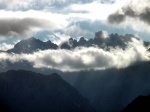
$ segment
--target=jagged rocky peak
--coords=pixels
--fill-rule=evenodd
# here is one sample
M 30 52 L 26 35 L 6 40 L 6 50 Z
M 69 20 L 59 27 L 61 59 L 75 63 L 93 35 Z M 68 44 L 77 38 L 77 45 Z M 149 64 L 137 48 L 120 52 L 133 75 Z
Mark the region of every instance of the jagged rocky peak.
M 30 43 L 35 42 L 43 42 L 40 40 L 35 38 L 35 37 L 32 37 L 25 39 L 19 42 L 26 42 Z
M 121 35 L 120 35 L 117 33 L 111 33 L 109 36 L 108 33 L 105 31 L 98 31 L 97 33 L 96 31 L 94 38 L 87 40 L 83 37 L 79 37 L 81 38 L 78 40 L 73 38 L 69 38 L 67 41 L 63 42 L 60 46 L 61 49 L 66 49 L 70 50 L 73 49 L 77 47 L 86 47 L 97 46 L 101 48 L 107 48 L 114 47 L 112 48 L 119 47 L 125 49 L 127 45 L 127 43 L 132 41 L 132 38 L 139 40 L 138 38 L 131 34 Z M 40 40 L 33 37 L 32 37 L 30 38 L 29 38 L 22 40 L 15 45 L 13 49 L 8 50 L 7 52 L 20 53 L 32 53 L 39 50 L 54 49 L 58 49 L 58 45 L 55 44 L 49 40 L 46 42 L 44 42 Z M 145 47 L 146 46 L 149 46 L 150 44 L 149 42 L 144 42 Z
M 107 32 L 105 31 L 99 31 L 95 33 L 95 37 L 93 38 L 105 39 L 109 37 Z
M 58 46 L 50 41 L 50 40 L 46 42 L 44 42 L 40 40 L 33 37 L 29 38 L 22 40 L 15 45 L 14 48 L 7 51 L 7 52 L 11 53 L 9 52 L 18 53 L 32 53 L 39 50 L 53 49 L 57 49 L 58 47 Z
M 41 41 L 40 40 L 33 37 L 29 37 L 31 38 L 24 39 L 17 43 L 16 46 L 19 45 L 25 45 L 30 44 L 34 42 L 34 43 L 37 42 L 43 42 Z
M 73 38 L 69 38 L 69 41 L 73 41 Z
M 126 34 L 123 39 L 124 39 L 125 42 L 132 41 L 132 37 L 133 38 L 139 39 L 134 35 L 132 34 Z
M 29 40 L 38 40 L 34 37 L 30 37 L 30 38 L 27 39 Z
M 52 43 L 51 40 L 49 40 L 44 43 Z
M 125 37 L 135 37 L 135 35 L 131 34 L 125 34 Z
M 79 42 L 86 42 L 86 39 L 84 37 L 80 37 Z

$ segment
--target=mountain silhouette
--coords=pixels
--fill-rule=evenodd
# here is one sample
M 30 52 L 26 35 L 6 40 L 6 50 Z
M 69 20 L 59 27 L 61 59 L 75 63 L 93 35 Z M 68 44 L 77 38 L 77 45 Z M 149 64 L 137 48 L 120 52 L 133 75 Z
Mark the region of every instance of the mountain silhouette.
M 140 96 L 138 97 L 129 104 L 122 112 L 150 112 L 150 96 Z
M 36 73 L 29 71 L 22 70 L 16 71 L 12 70 L 4 73 L 0 73 L 0 112 L 6 111 L 7 112 L 94 112 L 94 111 L 90 106 L 88 100 L 81 96 L 76 90 L 76 89 L 69 84 L 61 78 L 58 74 L 54 73 L 50 75 L 44 75 L 37 73 Z

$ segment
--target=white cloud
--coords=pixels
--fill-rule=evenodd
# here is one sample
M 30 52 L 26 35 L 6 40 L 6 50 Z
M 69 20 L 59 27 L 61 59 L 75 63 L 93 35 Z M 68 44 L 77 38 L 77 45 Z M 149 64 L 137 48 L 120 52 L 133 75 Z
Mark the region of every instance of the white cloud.
M 44 39 L 45 42 L 49 40 L 50 40 L 54 43 L 58 45 L 58 46 L 62 44 L 60 43 L 66 42 L 64 41 L 69 41 L 67 40 L 71 37 L 70 36 L 63 34 L 62 34 L 58 32 L 55 33 L 51 35 L 49 35 L 46 37 Z
M 116 0 L 116 2 L 120 3 L 117 1 L 122 1 L 123 4 L 119 7 L 117 7 L 117 10 L 113 10 L 113 13 L 109 16 L 108 21 L 110 20 L 111 15 L 117 18 L 120 18 L 118 17 L 117 16 L 118 13 L 122 15 L 124 15 L 119 17 L 123 17 L 122 20 L 118 21 L 120 19 L 116 19 L 114 18 L 114 22 L 118 23 L 117 24 L 117 27 L 124 28 L 131 27 L 134 31 L 141 32 L 148 32 L 150 31 L 149 16 L 150 1 L 148 0 L 123 0 L 125 1 L 121 0 Z M 116 25 L 115 23 L 114 28 Z M 121 23 L 120 25 L 118 24 Z
M 85 29 L 80 28 L 80 26 L 76 24 L 74 24 L 64 29 L 63 31 L 65 34 L 70 36 L 73 37 L 77 38 L 82 36 L 85 37 L 89 36 L 92 37 L 93 35 L 93 33 Z
M 57 14 L 48 12 L 37 11 L 31 10 L 23 12 L 21 11 L 15 11 L 17 12 L 10 11 L 0 10 L 1 15 L 0 16 L 0 26 L 1 32 L 0 30 L 0 35 L 5 36 L 5 35 L 10 36 L 16 35 L 18 34 L 23 35 L 27 33 L 30 33 L 36 31 L 43 30 L 47 30 L 52 31 L 61 29 L 67 27 L 69 23 L 68 23 L 66 15 L 61 14 Z
M 71 14 L 72 16 L 77 17 L 89 19 L 95 21 L 93 20 L 97 20 L 106 21 L 108 16 L 110 16 L 108 15 L 118 10 L 119 7 L 120 9 L 123 5 L 123 3 L 121 0 L 119 1 L 118 1 L 113 4 L 104 4 L 100 2 L 96 1 L 90 2 L 92 3 L 82 4 L 72 4 L 70 7 L 71 10 L 74 11 L 82 11 L 80 12 L 84 11 L 89 13 L 84 13 L 83 15 L 81 14 Z
M 68 22 L 67 21 L 68 18 L 67 15 L 55 13 L 48 12 L 38 11 L 33 10 L 25 11 L 14 11 L 16 12 L 10 11 L 0 10 L 1 15 L 0 16 L 1 19 L 6 18 L 6 19 L 13 18 L 23 19 L 26 18 L 35 18 L 43 20 L 43 24 L 45 21 L 44 21 L 45 19 L 48 25 L 49 23 L 49 21 L 55 23 L 58 28 L 62 28 L 66 26 Z
M 14 63 L 23 60 L 25 60 L 31 63 L 32 63 L 35 68 L 44 68 L 57 69 L 63 71 L 74 71 L 87 70 L 94 69 L 94 70 L 111 68 L 112 67 L 119 68 L 123 68 L 128 66 L 135 62 L 140 61 L 149 61 L 149 57 L 150 55 L 146 48 L 143 45 L 143 43 L 134 39 L 133 38 L 133 42 L 129 44 L 129 47 L 125 50 L 117 49 L 113 49 L 109 52 L 99 48 L 89 47 L 91 48 L 79 48 L 72 50 L 65 50 L 61 49 L 57 50 L 51 50 L 39 51 L 32 54 L 14 54 L 0 53 L 0 60 L 3 61 L 8 60 Z
M 11 44 L 2 43 L 1 45 L 0 43 L 0 50 L 4 51 L 8 51 L 6 50 L 13 48 L 15 46 Z

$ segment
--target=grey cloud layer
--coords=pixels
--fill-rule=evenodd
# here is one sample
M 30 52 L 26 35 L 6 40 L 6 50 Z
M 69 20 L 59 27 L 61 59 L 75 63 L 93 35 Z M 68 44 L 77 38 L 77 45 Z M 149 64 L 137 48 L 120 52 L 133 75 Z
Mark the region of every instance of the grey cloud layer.
M 84 2 L 77 0 L 40 0 L 42 1 L 36 0 L 0 0 L 0 8 L 2 9 L 17 10 L 28 10 L 32 9 L 37 10 L 42 10 L 49 7 L 52 8 L 52 7 L 55 8 L 61 8 L 67 6 L 71 4 L 78 3 L 88 3 L 93 1 L 95 0 L 85 0 Z
M 139 10 L 133 6 L 125 6 L 127 7 L 123 7 L 119 12 L 119 10 L 113 14 L 109 15 L 108 20 L 110 23 L 120 23 L 125 21 L 127 16 L 128 17 L 135 18 L 136 20 L 136 18 L 142 21 L 143 22 L 144 22 L 149 25 L 150 25 L 150 7 L 148 6 L 144 7 L 143 9 Z
M 99 48 L 89 47 L 91 48 L 78 48 L 74 50 L 61 50 L 63 49 L 57 50 L 51 50 L 39 51 L 32 54 L 14 54 L 0 53 L 0 62 L 7 62 L 8 60 L 13 63 L 20 62 L 21 62 L 24 60 L 32 64 L 34 68 L 42 68 L 57 69 L 63 71 L 74 71 L 87 70 L 94 69 L 94 70 L 111 68 L 112 67 L 119 68 L 123 68 L 128 66 L 135 62 L 140 61 L 149 61 L 149 54 L 146 49 L 141 42 L 137 41 L 138 40 L 133 40 L 133 43 L 129 44 L 129 47 L 125 50 L 117 49 L 113 49 L 109 52 Z
M 33 18 L 26 18 L 22 19 L 14 18 L 9 18 L 3 19 L 5 18 L 1 19 L 0 20 L 0 35 L 3 36 L 7 36 L 18 35 L 18 34 L 20 35 L 25 34 L 29 31 L 35 28 L 46 28 L 55 27 L 55 25 L 52 25 L 54 24 L 49 22 L 48 24 L 46 20 L 42 20 Z
M 102 3 L 109 3 L 109 2 L 111 3 L 115 0 L 83 0 L 85 1 L 77 0 L 39 0 L 41 1 L 37 0 L 0 0 L 0 9 L 15 10 L 31 10 L 29 9 L 38 10 L 50 9 L 49 8 L 51 9 L 51 12 L 53 8 L 54 10 L 60 12 L 60 9 L 66 8 L 68 6 L 74 4 L 83 4 L 90 3 L 96 1 Z

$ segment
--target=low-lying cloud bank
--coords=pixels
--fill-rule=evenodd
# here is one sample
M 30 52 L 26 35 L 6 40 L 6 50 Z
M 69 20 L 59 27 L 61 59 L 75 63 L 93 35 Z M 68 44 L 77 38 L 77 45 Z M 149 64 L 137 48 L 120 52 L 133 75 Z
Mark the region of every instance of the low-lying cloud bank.
M 6 51 L 13 48 L 14 46 L 15 45 L 5 43 L 1 43 L 3 44 L 0 44 L 0 50 L 5 51 Z
M 9 61 L 12 63 L 20 62 L 25 60 L 26 61 L 32 64 L 34 68 L 38 68 L 57 69 L 63 71 L 72 71 L 89 70 L 93 69 L 96 70 L 105 69 L 113 67 L 118 68 L 123 68 L 128 66 L 135 62 L 140 61 L 149 61 L 149 53 L 145 47 L 144 47 L 142 42 L 135 39 L 134 38 L 132 43 L 129 43 L 128 48 L 127 48 L 124 50 L 118 48 L 114 49 L 109 50 L 111 51 L 106 51 L 100 48 L 94 47 L 84 48 L 86 47 L 77 48 L 73 50 L 66 50 L 62 49 L 54 50 L 49 50 L 39 51 L 32 54 L 17 54 L 11 53 L 13 54 L 4 53 L 0 53 L 0 62 L 6 63 L 4 62 Z

